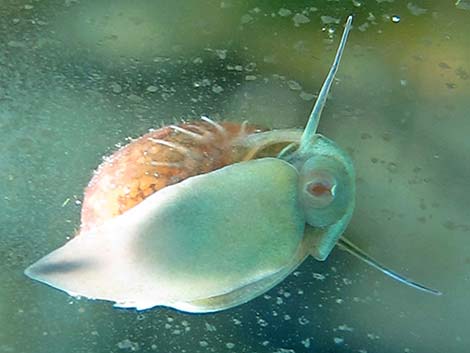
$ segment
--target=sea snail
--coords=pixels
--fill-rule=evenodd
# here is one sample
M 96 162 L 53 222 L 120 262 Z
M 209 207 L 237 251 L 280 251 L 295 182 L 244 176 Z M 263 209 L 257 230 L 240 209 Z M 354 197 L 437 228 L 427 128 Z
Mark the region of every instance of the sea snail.
M 246 123 L 215 122 L 205 117 L 198 121 L 172 125 L 150 132 L 122 148 L 104 161 L 85 190 L 80 233 L 63 246 L 44 257 L 25 270 L 29 277 L 76 296 L 112 301 L 117 306 L 141 310 L 159 306 L 165 306 L 188 312 L 213 312 L 240 305 L 267 291 L 286 277 L 310 254 L 317 260 L 325 260 L 336 244 L 383 272 L 411 286 L 435 294 L 441 293 L 404 278 L 382 266 L 342 236 L 351 218 L 355 197 L 355 179 L 353 165 L 345 152 L 332 141 L 315 132 L 342 54 L 353 19 L 349 16 L 332 66 L 320 92 L 304 130 L 296 129 L 265 131 Z

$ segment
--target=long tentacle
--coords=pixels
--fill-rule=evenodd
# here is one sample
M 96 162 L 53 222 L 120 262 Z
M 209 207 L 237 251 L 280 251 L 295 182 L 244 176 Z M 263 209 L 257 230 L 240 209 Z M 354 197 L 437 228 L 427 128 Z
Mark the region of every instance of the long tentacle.
M 326 102 L 327 96 L 339 66 L 340 61 L 346 44 L 347 38 L 351 28 L 353 16 L 349 16 L 346 23 L 343 34 L 332 65 L 328 74 L 324 82 L 317 99 L 312 110 L 300 142 L 300 149 L 306 148 L 309 146 L 309 142 L 315 134 L 318 126 L 321 114 Z
M 366 263 L 378 270 L 398 281 L 405 284 L 422 291 L 436 295 L 440 295 L 443 294 L 439 291 L 425 286 L 403 276 L 389 269 L 385 266 L 381 264 L 372 257 L 366 253 L 353 243 L 345 237 L 341 237 L 337 243 L 340 249 L 344 250 Z

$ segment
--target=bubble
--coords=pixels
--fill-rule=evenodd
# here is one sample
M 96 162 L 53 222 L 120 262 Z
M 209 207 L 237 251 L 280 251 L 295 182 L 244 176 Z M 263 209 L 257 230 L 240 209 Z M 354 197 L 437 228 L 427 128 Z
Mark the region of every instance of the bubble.
M 146 88 L 147 92 L 152 93 L 156 92 L 158 91 L 158 87 L 154 86 L 155 85 L 151 85 Z
M 399 23 L 401 19 L 400 16 L 396 15 L 394 15 L 391 17 L 391 21 L 394 23 Z

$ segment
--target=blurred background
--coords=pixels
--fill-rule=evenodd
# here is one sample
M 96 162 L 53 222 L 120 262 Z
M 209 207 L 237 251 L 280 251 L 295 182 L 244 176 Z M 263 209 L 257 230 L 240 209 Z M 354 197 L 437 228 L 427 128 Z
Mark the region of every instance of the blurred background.
M 61 352 L 263 352 L 278 353 L 323 352 L 465 352 L 470 345 L 470 294 L 470 59 L 470 4 L 468 0 L 285 1 L 246 1 L 0 0 L 0 352 L 48 353 Z M 242 306 L 212 315 L 188 315 L 163 307 L 143 312 L 113 309 L 111 303 L 77 299 L 27 279 L 22 272 L 28 265 L 65 242 L 78 228 L 83 190 L 99 162 L 130 138 L 175 120 L 197 118 L 202 115 L 239 122 L 246 120 L 272 128 L 303 127 L 315 97 L 331 63 L 347 15 L 355 14 L 354 26 L 319 129 L 351 153 L 357 170 L 357 208 L 346 236 L 393 269 L 444 292 L 439 298 L 399 284 L 337 249 L 322 263 L 309 258 L 297 271 L 268 293 Z

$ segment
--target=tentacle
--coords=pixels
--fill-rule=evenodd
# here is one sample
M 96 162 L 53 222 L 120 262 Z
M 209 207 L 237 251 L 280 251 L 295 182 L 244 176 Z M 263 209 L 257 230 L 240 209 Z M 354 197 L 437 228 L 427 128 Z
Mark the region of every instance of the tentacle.
M 205 141 L 206 139 L 203 135 L 193 132 L 181 127 L 174 125 L 170 125 L 169 128 L 173 129 L 173 130 L 183 134 L 199 142 Z
M 225 135 L 226 133 L 226 131 L 224 127 L 213 120 L 205 116 L 201 116 L 201 120 L 202 120 L 213 126 L 220 134 Z
M 242 137 L 246 135 L 247 131 L 248 120 L 244 120 L 241 125 L 240 128 L 239 133 L 239 137 Z
M 338 244 L 339 248 L 346 251 L 362 261 L 368 264 L 376 269 L 398 281 L 414 288 L 431 294 L 438 295 L 442 294 L 440 291 L 430 288 L 416 282 L 401 275 L 381 264 L 345 237 L 341 237 L 338 241 L 337 246 Z
M 324 82 L 313 108 L 301 139 L 300 150 L 302 150 L 309 147 L 309 143 L 316 132 L 321 114 L 326 102 L 328 94 L 337 71 L 346 44 L 347 38 L 352 26 L 352 16 L 349 16 L 347 20 L 343 34 L 332 65 L 328 74 Z
M 196 159 L 199 157 L 192 150 L 180 144 L 175 143 L 161 139 L 160 139 L 149 137 L 148 140 L 154 143 L 165 146 L 169 147 L 183 155 L 185 157 L 189 156 L 192 158 Z
M 277 158 L 283 159 L 283 158 L 293 150 L 297 149 L 298 143 L 294 142 L 291 143 L 285 147 L 278 153 Z
M 302 134 L 302 130 L 298 129 L 283 129 L 281 130 L 275 130 L 269 131 L 250 134 L 241 140 L 241 144 L 247 147 L 255 147 L 259 146 L 260 148 L 276 143 L 298 143 Z

